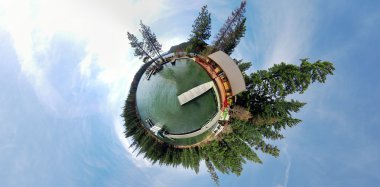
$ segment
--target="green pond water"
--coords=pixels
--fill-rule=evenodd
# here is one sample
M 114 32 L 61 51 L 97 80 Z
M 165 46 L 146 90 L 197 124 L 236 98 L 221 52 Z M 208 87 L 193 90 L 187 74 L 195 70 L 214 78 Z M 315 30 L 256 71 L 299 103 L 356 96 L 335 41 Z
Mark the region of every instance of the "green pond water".
M 179 59 L 174 66 L 169 63 L 165 64 L 163 70 L 157 73 L 147 80 L 145 74 L 140 80 L 137 91 L 137 103 L 138 111 L 142 120 L 145 124 L 145 119 L 150 118 L 155 124 L 157 123 L 164 127 L 169 133 L 179 134 L 194 131 L 200 128 L 217 113 L 217 104 L 215 95 L 213 89 L 208 90 L 207 92 L 191 101 L 181 106 L 178 100 L 177 96 L 201 84 L 211 81 L 211 79 L 202 67 L 191 59 Z

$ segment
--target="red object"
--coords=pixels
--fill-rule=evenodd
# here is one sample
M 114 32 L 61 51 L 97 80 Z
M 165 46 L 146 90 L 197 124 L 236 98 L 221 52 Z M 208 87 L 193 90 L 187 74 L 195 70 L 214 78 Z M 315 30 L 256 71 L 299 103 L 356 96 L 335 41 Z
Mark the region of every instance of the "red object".
M 227 99 L 224 99 L 224 104 L 223 102 L 224 107 L 227 107 L 228 105 Z

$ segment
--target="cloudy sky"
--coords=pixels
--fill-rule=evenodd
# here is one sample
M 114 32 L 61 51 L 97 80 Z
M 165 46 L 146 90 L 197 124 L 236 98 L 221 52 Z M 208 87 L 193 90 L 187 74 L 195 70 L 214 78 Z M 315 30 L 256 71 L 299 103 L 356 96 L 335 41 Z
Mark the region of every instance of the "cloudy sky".
M 141 157 L 134 154 L 128 148 L 128 141 L 123 136 L 121 109 L 133 76 L 142 63 L 133 56 L 126 37 L 126 31 L 138 34 L 138 26 L 140 18 L 153 29 L 165 50 L 188 39 L 191 25 L 202 5 L 207 4 L 212 15 L 213 34 L 215 34 L 227 16 L 238 5 L 239 1 L 215 0 L 206 1 L 152 0 L 148 1 L 128 0 L 0 0 L 0 186 L 213 186 L 204 165 L 199 174 L 180 168 L 153 166 Z M 327 84 L 314 84 L 305 94 L 292 96 L 308 103 L 296 116 L 304 120 L 300 125 L 285 131 L 286 139 L 276 142 L 281 149 L 281 157 L 275 158 L 261 154 L 263 165 L 246 164 L 242 176 L 220 174 L 222 186 L 377 186 L 380 182 L 380 112 L 378 108 L 380 104 L 379 64 L 380 58 L 380 2 L 371 0 L 354 1 L 340 0 L 317 0 L 311 1 L 293 0 L 249 1 L 247 5 L 247 29 L 246 36 L 231 56 L 254 62 L 250 72 L 270 67 L 276 63 L 284 62 L 298 64 L 300 58 L 309 57 L 312 61 L 320 59 L 333 62 L 336 67 L 335 75 L 328 78 Z

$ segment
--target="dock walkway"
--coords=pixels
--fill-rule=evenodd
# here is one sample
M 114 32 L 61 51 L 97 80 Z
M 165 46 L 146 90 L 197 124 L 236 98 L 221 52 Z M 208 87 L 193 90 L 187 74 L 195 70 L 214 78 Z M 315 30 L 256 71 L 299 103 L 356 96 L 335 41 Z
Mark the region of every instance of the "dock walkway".
M 217 100 L 217 103 L 218 111 L 215 116 L 211 119 L 201 128 L 200 129 L 190 133 L 184 134 L 168 134 L 164 136 L 171 139 L 176 139 L 191 138 L 202 134 L 216 125 L 219 119 L 222 112 L 220 109 L 221 105 L 221 104 L 218 98 Z M 217 95 L 217 97 L 219 97 L 218 95 L 218 91 L 215 85 L 213 83 L 212 87 Z M 211 82 L 212 84 L 212 81 Z
M 191 89 L 185 92 L 178 96 L 178 99 L 181 105 L 182 105 L 188 102 L 201 95 L 213 87 L 214 84 L 213 81 L 211 81 L 206 83 L 205 83 Z

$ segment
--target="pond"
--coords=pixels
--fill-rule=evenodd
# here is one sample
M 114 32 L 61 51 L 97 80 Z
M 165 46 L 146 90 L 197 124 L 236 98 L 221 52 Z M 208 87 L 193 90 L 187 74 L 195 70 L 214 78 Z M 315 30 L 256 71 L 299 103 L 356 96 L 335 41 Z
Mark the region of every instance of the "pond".
M 164 65 L 163 70 L 151 76 L 150 80 L 147 80 L 145 74 L 140 80 L 137 91 L 137 105 L 139 114 L 143 122 L 149 118 L 158 126 L 162 127 L 170 133 L 177 134 L 192 132 L 202 127 L 205 123 L 216 115 L 217 111 L 217 103 L 215 94 L 213 89 L 208 90 L 207 92 L 185 104 L 181 106 L 178 100 L 177 96 L 197 86 L 212 80 L 204 69 L 192 59 L 178 59 L 175 65 L 168 63 Z

